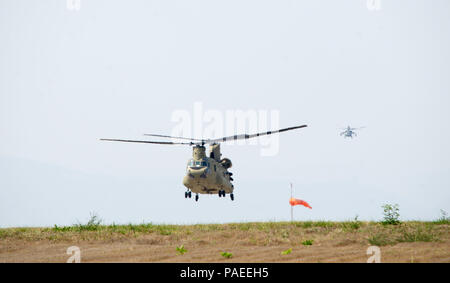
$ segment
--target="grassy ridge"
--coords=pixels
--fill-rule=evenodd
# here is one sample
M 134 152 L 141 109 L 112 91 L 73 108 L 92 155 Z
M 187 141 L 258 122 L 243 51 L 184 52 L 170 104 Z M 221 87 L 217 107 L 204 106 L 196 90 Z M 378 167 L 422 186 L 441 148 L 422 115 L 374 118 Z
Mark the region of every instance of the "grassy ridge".
M 224 237 L 233 237 L 236 231 L 245 232 L 248 242 L 257 245 L 266 245 L 278 241 L 296 241 L 301 238 L 311 244 L 315 243 L 313 239 L 305 238 L 311 237 L 348 234 L 357 235 L 361 240 L 361 244 L 368 244 L 380 246 L 391 245 L 404 242 L 435 242 L 444 240 L 449 237 L 449 220 L 442 221 L 425 222 L 413 221 L 403 222 L 397 225 L 388 225 L 377 222 L 364 222 L 356 220 L 344 222 L 316 221 L 294 222 L 260 222 L 217 224 L 178 225 L 165 225 L 148 223 L 121 225 L 101 225 L 100 221 L 90 221 L 86 224 L 78 224 L 71 226 L 55 226 L 51 228 L 10 228 L 0 229 L 0 240 L 49 241 L 118 241 L 148 235 L 156 235 L 176 241 L 182 239 L 199 237 L 206 234 L 211 235 L 217 233 Z

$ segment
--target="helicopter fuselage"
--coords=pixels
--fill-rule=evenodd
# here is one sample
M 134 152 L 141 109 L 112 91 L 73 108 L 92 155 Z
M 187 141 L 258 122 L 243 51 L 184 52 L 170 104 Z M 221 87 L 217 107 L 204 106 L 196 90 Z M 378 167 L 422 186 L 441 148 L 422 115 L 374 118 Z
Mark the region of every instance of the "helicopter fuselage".
M 220 160 L 220 149 L 216 147 L 216 151 L 212 146 L 211 151 L 211 157 L 206 157 L 204 146 L 195 146 L 193 149 L 193 158 L 188 161 L 185 177 L 183 179 L 183 185 L 195 194 L 215 194 L 221 191 L 223 191 L 228 194 L 233 193 L 234 187 L 231 181 L 231 173 L 227 170 L 231 165 L 231 161 L 228 168 L 225 169 L 223 160 Z
M 349 130 L 350 131 L 346 131 L 344 136 L 347 137 L 353 137 L 353 136 L 355 133 L 353 131 Z

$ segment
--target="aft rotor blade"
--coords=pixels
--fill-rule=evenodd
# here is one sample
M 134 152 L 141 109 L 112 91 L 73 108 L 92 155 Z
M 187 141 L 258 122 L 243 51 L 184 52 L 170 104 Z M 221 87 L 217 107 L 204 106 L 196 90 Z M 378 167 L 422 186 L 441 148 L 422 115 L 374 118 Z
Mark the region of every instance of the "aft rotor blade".
M 99 139 L 102 141 L 112 141 L 121 142 L 140 143 L 158 144 L 171 145 L 194 145 L 194 143 L 183 143 L 173 142 L 155 141 L 150 141 L 136 140 L 132 140 L 114 139 Z
M 230 136 L 217 139 L 212 139 L 203 141 L 207 144 L 222 142 L 230 141 L 232 140 L 236 140 L 247 139 L 262 136 L 269 135 L 283 132 L 296 129 L 307 127 L 307 125 L 300 125 L 302 126 L 297 126 L 271 131 L 253 134 L 245 134 Z
M 145 134 L 143 135 L 148 136 L 161 137 L 168 138 L 179 139 L 195 141 L 204 141 L 200 139 L 189 138 L 183 137 L 178 137 L 165 135 L 153 134 Z

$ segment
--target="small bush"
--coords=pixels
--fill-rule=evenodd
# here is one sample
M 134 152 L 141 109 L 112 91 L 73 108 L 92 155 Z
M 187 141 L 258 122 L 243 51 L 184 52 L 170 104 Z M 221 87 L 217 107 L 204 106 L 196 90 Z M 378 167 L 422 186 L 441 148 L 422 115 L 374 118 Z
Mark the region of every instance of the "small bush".
M 399 212 L 399 208 L 398 204 L 393 205 L 387 204 L 386 204 L 382 206 L 383 210 L 384 218 L 382 222 L 383 224 L 388 225 L 396 225 L 400 224 L 399 216 L 400 216 Z
M 441 217 L 438 219 L 434 221 L 433 222 L 433 223 L 438 224 L 450 224 L 450 217 L 448 217 L 448 213 L 444 210 L 442 209 L 440 210 L 441 214 Z
M 90 214 L 90 218 L 87 223 L 88 224 L 80 224 L 82 223 L 76 224 L 75 223 L 74 228 L 79 231 L 95 231 L 99 230 L 100 225 L 102 221 L 98 215 L 94 212 L 91 212 Z
M 182 245 L 177 247 L 176 246 L 176 251 L 180 254 L 182 255 L 187 252 L 187 249 L 185 249 L 184 245 Z
M 302 245 L 313 245 L 314 240 L 306 240 L 302 242 Z
M 292 252 L 292 248 L 288 248 L 290 249 L 281 252 L 281 255 L 287 255 L 291 253 Z
M 232 258 L 233 256 L 233 254 L 228 252 L 222 252 L 221 255 L 226 258 Z

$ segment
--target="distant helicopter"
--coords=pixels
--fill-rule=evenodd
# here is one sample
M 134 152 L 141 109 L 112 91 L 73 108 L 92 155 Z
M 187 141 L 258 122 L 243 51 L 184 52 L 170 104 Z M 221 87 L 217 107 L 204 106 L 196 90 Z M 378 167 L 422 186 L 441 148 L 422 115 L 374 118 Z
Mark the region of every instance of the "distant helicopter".
M 342 136 L 344 136 L 344 138 L 351 137 L 349 138 L 353 138 L 354 135 L 356 137 L 357 135 L 355 131 L 366 127 L 352 128 L 349 126 L 346 128 L 342 128 L 345 130 L 339 134 Z
M 228 192 L 232 201 L 234 198 L 234 185 L 230 182 L 233 181 L 232 173 L 227 170 L 232 166 L 231 160 L 227 158 L 221 159 L 220 146 L 220 142 L 224 142 L 232 140 L 237 140 L 246 139 L 283 132 L 296 129 L 307 127 L 307 125 L 301 125 L 277 130 L 254 134 L 244 134 L 231 136 L 215 139 L 196 139 L 154 134 L 144 134 L 148 136 L 188 140 L 191 142 L 150 141 L 142 140 L 103 139 L 99 140 L 106 141 L 112 141 L 155 144 L 172 145 L 186 145 L 193 146 L 193 156 L 187 163 L 186 175 L 183 179 L 183 185 L 188 188 L 185 194 L 185 198 L 192 198 L 192 192 L 196 193 L 195 202 L 199 200 L 199 194 L 213 194 L 217 193 L 219 197 L 225 197 Z M 205 143 L 210 146 L 209 158 L 205 153 Z

